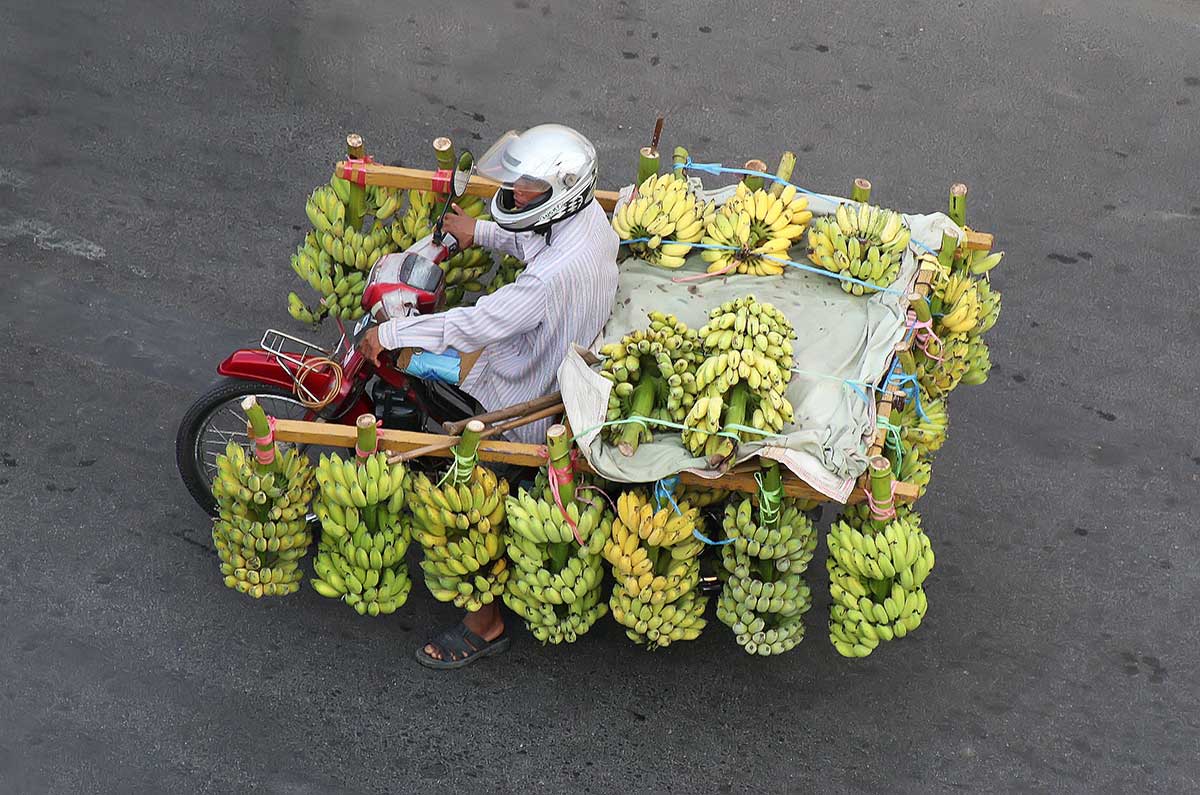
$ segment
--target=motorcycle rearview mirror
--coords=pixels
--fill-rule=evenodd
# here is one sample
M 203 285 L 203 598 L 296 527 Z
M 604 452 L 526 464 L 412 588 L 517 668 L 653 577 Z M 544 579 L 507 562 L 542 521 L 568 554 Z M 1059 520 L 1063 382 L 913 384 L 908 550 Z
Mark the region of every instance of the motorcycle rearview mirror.
M 435 225 L 433 238 L 434 242 L 440 245 L 444 239 L 443 222 L 446 215 L 454 201 L 465 194 L 471 179 L 475 171 L 475 165 L 472 153 L 468 150 L 463 150 L 460 155 L 451 181 L 450 192 Z
M 465 194 L 470 181 L 475 171 L 475 165 L 472 153 L 468 150 L 463 150 L 459 156 L 457 165 L 452 182 L 452 188 L 455 199 Z

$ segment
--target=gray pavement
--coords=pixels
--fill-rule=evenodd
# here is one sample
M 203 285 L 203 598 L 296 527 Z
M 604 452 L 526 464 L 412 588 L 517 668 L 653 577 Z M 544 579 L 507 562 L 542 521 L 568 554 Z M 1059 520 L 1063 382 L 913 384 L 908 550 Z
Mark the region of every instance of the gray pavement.
M 0 434 L 0 792 L 811 791 L 1195 791 L 1200 785 L 1196 607 L 1198 486 L 1196 246 L 1200 238 L 1200 7 L 1182 0 L 989 2 L 761 2 L 437 3 L 35 2 L 11 0 L 0 7 L 0 346 L 6 404 Z M 852 176 L 872 177 L 880 201 L 910 210 L 942 209 L 952 180 L 971 184 L 970 222 L 995 232 L 1008 257 L 997 276 L 1006 309 L 991 339 L 996 369 L 988 385 L 955 393 L 950 436 L 921 509 L 938 551 L 929 618 L 914 636 L 855 664 L 838 658 L 822 631 L 828 596 L 818 561 L 808 641 L 781 659 L 748 659 L 717 623 L 697 642 L 652 655 L 632 647 L 610 621 L 570 648 L 541 648 L 521 630 L 511 653 L 453 675 L 422 670 L 412 648 L 454 614 L 422 591 L 392 620 L 365 620 L 310 592 L 272 604 L 252 603 L 221 586 L 207 542 L 207 523 L 177 478 L 172 457 L 175 424 L 226 351 L 283 322 L 305 191 L 324 179 L 344 132 L 358 130 L 381 159 L 424 165 L 431 137 L 444 132 L 478 147 L 508 128 L 551 119 L 578 126 L 599 145 L 605 185 L 627 179 L 657 110 L 669 115 L 665 140 L 716 161 L 799 151 L 798 177 L 815 190 L 846 191 Z

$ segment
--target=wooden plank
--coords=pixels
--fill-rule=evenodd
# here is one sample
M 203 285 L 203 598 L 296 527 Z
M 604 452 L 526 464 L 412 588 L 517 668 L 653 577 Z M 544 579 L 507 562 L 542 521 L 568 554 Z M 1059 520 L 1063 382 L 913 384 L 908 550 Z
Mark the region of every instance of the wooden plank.
M 362 172 L 365 176 L 366 184 L 399 189 L 411 189 L 430 190 L 434 172 L 426 170 L 370 163 L 354 165 L 354 170 Z M 476 174 L 471 180 L 466 189 L 466 194 L 488 198 L 492 197 L 499 188 L 499 183 Z M 596 199 L 606 211 L 611 211 L 616 203 L 619 193 L 615 191 L 596 190 Z M 344 160 L 336 164 L 335 173 L 341 175 L 346 164 Z
M 334 447 L 354 447 L 358 432 L 353 426 L 279 419 L 276 424 L 275 437 L 277 441 Z M 480 442 L 478 453 L 480 460 L 529 467 L 545 466 L 544 447 L 539 445 L 484 440 Z M 704 486 L 756 494 L 758 487 L 753 474 L 761 469 L 756 463 L 746 462 L 716 480 L 687 472 L 680 473 L 681 483 L 692 486 Z M 445 435 L 381 429 L 378 433 L 380 448 L 388 451 L 403 452 L 447 441 Z M 784 468 L 783 488 L 787 496 L 828 502 L 829 498 Z M 897 483 L 897 498 L 905 503 L 916 499 L 917 489 L 913 484 Z M 848 501 L 851 505 L 865 500 L 865 493 L 857 488 Z M 438 458 L 451 458 L 451 450 L 444 449 L 429 453 Z M 593 472 L 585 459 L 581 458 L 578 463 L 582 471 Z
M 966 235 L 966 248 L 972 250 L 990 251 L 994 245 L 994 235 L 990 233 L 982 232 L 974 230 L 967 230 Z

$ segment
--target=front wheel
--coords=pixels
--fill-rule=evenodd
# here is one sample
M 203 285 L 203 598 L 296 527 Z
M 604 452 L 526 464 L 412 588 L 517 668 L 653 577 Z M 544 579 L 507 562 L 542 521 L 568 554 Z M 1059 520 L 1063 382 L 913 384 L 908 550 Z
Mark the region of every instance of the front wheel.
M 216 470 L 216 457 L 223 453 L 230 440 L 248 448 L 250 444 L 246 429 L 247 420 L 240 404 L 245 397 L 254 395 L 267 414 L 280 419 L 304 420 L 312 418 L 312 413 L 302 405 L 291 391 L 277 386 L 232 378 L 221 378 L 192 404 L 179 425 L 176 442 L 177 468 L 186 487 L 201 508 L 212 516 L 217 512 L 211 486 Z

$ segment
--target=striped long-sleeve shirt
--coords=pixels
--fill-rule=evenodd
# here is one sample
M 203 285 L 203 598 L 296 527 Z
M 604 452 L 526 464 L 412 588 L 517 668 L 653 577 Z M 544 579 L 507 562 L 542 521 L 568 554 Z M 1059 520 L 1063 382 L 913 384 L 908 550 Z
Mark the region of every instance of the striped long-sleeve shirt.
M 616 262 L 619 240 L 600 205 L 594 201 L 576 215 L 553 226 L 549 245 L 542 235 L 532 232 L 513 233 L 488 220 L 476 223 L 475 243 L 513 255 L 526 262 L 526 268 L 515 282 L 479 299 L 474 307 L 461 307 L 430 315 L 391 320 L 381 325 L 378 339 L 385 348 L 414 347 L 438 353 L 450 348 L 461 352 L 484 351 L 461 386 L 490 411 L 549 394 L 556 389 L 558 368 L 572 343 L 587 346 L 594 341 L 611 314 L 618 279 Z M 549 424 L 548 420 L 518 428 L 510 434 L 519 441 L 541 442 Z

